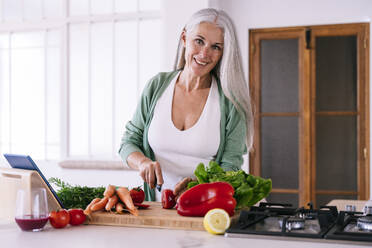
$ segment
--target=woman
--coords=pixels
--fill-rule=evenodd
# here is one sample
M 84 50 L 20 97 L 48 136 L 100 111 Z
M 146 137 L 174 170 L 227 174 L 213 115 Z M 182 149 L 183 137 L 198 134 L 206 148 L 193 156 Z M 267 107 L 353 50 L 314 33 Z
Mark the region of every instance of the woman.
M 252 142 L 253 128 L 251 107 L 248 87 L 242 70 L 240 53 L 238 47 L 232 22 L 225 12 L 212 9 L 203 9 L 194 14 L 183 30 L 180 38 L 174 71 L 165 73 L 160 73 L 151 79 L 143 91 L 141 99 L 132 120 L 127 123 L 119 152 L 123 160 L 132 168 L 138 170 L 145 183 L 146 200 L 155 200 L 155 193 L 154 188 L 156 184 L 173 189 L 176 195 L 180 194 L 190 180 L 197 165 L 202 162 L 207 165 L 210 160 L 214 160 L 225 170 L 239 170 L 243 162 L 243 154 L 247 151 L 246 144 L 250 149 Z M 160 193 L 156 192 L 156 200 L 160 200 Z

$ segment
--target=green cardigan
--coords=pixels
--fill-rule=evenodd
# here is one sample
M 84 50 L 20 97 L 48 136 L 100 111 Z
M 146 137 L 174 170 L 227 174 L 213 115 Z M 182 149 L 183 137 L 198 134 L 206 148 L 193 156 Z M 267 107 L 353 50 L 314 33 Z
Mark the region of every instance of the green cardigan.
M 171 72 L 162 72 L 153 77 L 147 84 L 143 92 L 132 120 L 127 123 L 125 132 L 122 138 L 119 153 L 122 159 L 126 162 L 128 156 L 132 153 L 137 151 L 141 152 L 147 157 L 155 161 L 155 156 L 148 142 L 148 130 L 153 116 L 155 105 L 162 94 L 179 71 L 173 71 Z M 239 170 L 243 162 L 242 155 L 247 151 L 245 143 L 246 133 L 246 128 L 244 119 L 238 112 L 232 103 L 227 99 L 223 93 L 219 80 L 217 81 L 220 98 L 220 109 L 221 113 L 220 128 L 220 142 L 218 151 L 214 159 L 225 171 L 232 170 Z M 155 192 L 145 182 L 144 187 L 146 195 L 146 200 L 151 201 L 155 201 Z

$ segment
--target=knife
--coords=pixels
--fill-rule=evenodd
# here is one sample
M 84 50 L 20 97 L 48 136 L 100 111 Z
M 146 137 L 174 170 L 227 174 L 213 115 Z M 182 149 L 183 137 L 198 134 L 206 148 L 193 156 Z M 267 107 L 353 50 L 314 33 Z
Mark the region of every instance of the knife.
M 162 185 L 158 185 L 157 183 L 156 188 L 160 193 L 161 191 Z
M 155 180 L 156 188 L 160 193 L 161 191 L 162 185 L 157 184 L 157 179 L 155 174 Z

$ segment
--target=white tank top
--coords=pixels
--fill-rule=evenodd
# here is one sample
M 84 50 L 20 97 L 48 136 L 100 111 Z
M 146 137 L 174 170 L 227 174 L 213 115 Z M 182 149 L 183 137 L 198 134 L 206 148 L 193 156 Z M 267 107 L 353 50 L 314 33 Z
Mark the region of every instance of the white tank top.
M 160 164 L 162 171 L 164 182 L 162 189 L 173 189 L 176 184 L 185 177 L 194 177 L 194 171 L 197 165 L 202 162 L 206 165 L 216 156 L 220 142 L 220 118 L 221 118 L 218 88 L 216 80 L 213 78 L 208 97 L 203 110 L 197 122 L 191 128 L 181 131 L 175 127 L 172 120 L 172 106 L 175 84 L 179 75 L 179 73 L 171 82 L 158 101 L 155 107 L 153 118 L 148 131 L 148 140 L 156 159 Z M 160 194 L 156 189 L 156 200 L 161 201 Z

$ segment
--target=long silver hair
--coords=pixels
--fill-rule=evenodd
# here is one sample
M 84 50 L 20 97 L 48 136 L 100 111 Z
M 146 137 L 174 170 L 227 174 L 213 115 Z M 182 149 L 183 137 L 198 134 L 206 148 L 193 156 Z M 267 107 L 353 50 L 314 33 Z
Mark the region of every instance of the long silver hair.
M 243 116 L 246 122 L 246 144 L 249 151 L 252 147 L 254 130 L 253 125 L 253 118 L 249 88 L 244 76 L 241 56 L 235 33 L 234 27 L 232 21 L 224 11 L 208 8 L 197 11 L 195 14 L 194 13 L 184 28 L 186 34 L 201 23 L 206 22 L 213 23 L 221 27 L 224 33 L 224 39 L 223 54 L 221 59 L 212 71 L 213 74 L 220 79 L 222 90 L 226 97 L 233 103 L 236 108 Z M 185 68 L 185 48 L 182 41 L 182 34 L 179 41 L 174 69 L 176 70 Z

